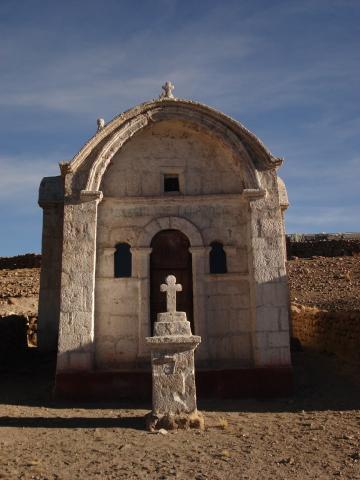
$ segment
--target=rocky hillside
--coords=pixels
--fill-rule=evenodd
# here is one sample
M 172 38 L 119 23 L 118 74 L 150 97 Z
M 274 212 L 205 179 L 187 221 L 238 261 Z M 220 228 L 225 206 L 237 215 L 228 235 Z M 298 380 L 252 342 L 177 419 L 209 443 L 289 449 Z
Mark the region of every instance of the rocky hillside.
M 313 257 L 308 259 L 298 258 L 288 261 L 287 265 L 291 299 L 292 302 L 307 306 L 317 307 L 320 309 L 331 311 L 356 311 L 360 310 L 360 255 L 352 256 L 330 257 Z
M 287 262 L 291 298 L 291 302 L 331 311 L 360 310 L 360 254 L 351 256 L 299 258 L 295 257 Z M 31 268 L 14 268 L 15 262 L 8 261 L 9 268 L 1 268 L 1 258 L 0 261 L 0 315 L 20 314 L 35 315 L 37 311 L 39 288 L 40 267 L 35 266 Z M 21 259 L 16 261 L 21 265 Z

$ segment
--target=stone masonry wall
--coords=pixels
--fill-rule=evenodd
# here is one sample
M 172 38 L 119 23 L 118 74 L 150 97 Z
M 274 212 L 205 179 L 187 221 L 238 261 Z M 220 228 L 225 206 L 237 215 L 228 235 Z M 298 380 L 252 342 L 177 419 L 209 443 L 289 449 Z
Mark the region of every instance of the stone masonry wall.
M 138 134 L 115 155 L 104 176 L 101 186 L 104 196 L 98 210 L 97 261 L 95 297 L 95 329 L 97 365 L 102 368 L 129 365 L 139 361 L 139 354 L 149 357 L 146 349 L 140 353 L 142 338 L 150 334 L 149 320 L 144 303 L 148 302 L 148 296 L 143 297 L 144 285 L 148 280 L 147 264 L 150 253 L 145 250 L 150 247 L 151 237 L 146 245 L 139 245 L 139 239 L 151 221 L 159 222 L 163 229 L 171 228 L 182 230 L 181 225 L 177 228 L 176 220 L 189 222 L 200 235 L 203 241 L 201 251 L 192 252 L 193 270 L 198 272 L 194 279 L 194 295 L 198 300 L 198 304 L 194 305 L 195 333 L 204 337 L 196 358 L 213 365 L 250 365 L 252 361 L 252 352 L 250 303 L 249 250 L 248 238 L 249 214 L 247 202 L 241 199 L 240 194 L 243 188 L 241 162 L 235 161 L 231 152 L 214 137 L 209 134 L 178 121 L 155 124 Z M 128 242 L 133 250 L 133 277 L 126 279 L 115 279 L 113 272 L 114 246 L 120 242 Z M 212 241 L 222 241 L 227 255 L 228 273 L 214 276 L 209 274 L 208 255 Z M 192 202 L 184 201 L 177 195 L 163 195 L 163 174 L 179 174 L 181 194 L 196 195 Z M 224 201 L 220 195 L 216 199 L 205 196 L 225 193 L 239 195 L 232 201 Z M 139 330 L 143 317 L 147 320 L 148 330 Z M 144 250 L 147 260 L 141 259 L 141 252 L 135 251 L 139 246 Z
M 291 309 L 292 331 L 292 336 L 299 339 L 303 346 L 323 352 L 336 354 L 339 359 L 355 365 L 360 366 L 360 312 L 329 312 L 299 305 L 292 305 Z
M 58 339 L 58 328 L 60 305 L 60 285 L 61 265 L 62 243 L 63 211 L 63 206 L 60 204 L 54 204 L 43 208 L 42 256 L 42 265 L 40 277 L 39 315 L 38 346 L 43 351 L 56 351 Z
M 289 296 L 285 263 L 285 247 L 282 216 L 279 207 L 279 198 L 277 194 L 277 183 L 275 171 L 261 172 L 261 185 L 268 191 L 267 196 L 251 203 L 251 229 L 252 257 L 255 286 L 256 315 L 254 319 L 254 326 L 253 339 L 255 350 L 255 358 L 256 366 L 286 366 L 290 364 L 289 334 L 289 321 L 288 314 Z

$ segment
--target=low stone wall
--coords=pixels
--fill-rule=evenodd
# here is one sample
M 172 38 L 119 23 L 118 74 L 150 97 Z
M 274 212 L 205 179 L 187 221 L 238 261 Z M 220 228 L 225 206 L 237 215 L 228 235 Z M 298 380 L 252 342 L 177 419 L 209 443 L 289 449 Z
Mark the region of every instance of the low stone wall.
M 314 308 L 293 304 L 291 308 L 292 336 L 296 338 L 301 342 L 302 346 L 323 352 L 335 354 L 341 360 L 356 366 L 360 366 L 360 311 L 346 312 L 330 312 L 321 310 Z
M 20 255 L 13 257 L 0 257 L 0 269 L 11 269 L 32 268 L 37 268 L 41 266 L 41 254 L 36 254 L 30 253 L 28 254 Z
M 288 260 L 293 257 L 308 258 L 315 256 L 324 256 L 328 257 L 343 256 L 349 256 L 360 253 L 360 234 L 316 234 L 310 235 L 296 234 L 286 235 L 287 252 Z

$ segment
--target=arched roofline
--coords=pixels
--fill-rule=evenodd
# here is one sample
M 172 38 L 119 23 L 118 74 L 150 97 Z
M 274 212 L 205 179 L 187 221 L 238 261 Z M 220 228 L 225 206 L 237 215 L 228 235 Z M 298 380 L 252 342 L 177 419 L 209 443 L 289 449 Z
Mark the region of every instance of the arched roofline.
M 237 153 L 242 152 L 246 160 L 245 170 L 248 180 L 247 188 L 259 188 L 259 181 L 256 171 L 273 169 L 281 165 L 282 160 L 273 156 L 260 140 L 240 123 L 228 116 L 214 109 L 202 104 L 188 100 L 170 99 L 163 99 L 144 103 L 129 110 L 116 117 L 94 135 L 66 167 L 66 172 L 70 172 L 75 175 L 82 167 L 91 153 L 98 149 L 96 155 L 87 169 L 87 182 L 80 187 L 89 191 L 94 191 L 99 189 L 102 177 L 112 157 L 133 135 L 153 122 L 177 119 L 196 123 L 212 132 Z

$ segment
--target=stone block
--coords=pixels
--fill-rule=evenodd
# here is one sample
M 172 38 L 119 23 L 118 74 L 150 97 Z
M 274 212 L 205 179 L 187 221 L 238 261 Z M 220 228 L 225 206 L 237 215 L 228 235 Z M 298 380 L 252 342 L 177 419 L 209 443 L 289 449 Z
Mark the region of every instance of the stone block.
M 284 331 L 288 331 L 289 329 L 289 307 L 287 306 L 280 308 L 279 320 L 280 326 L 280 330 Z
M 95 347 L 95 353 L 96 363 L 97 367 L 101 367 L 113 364 L 116 360 L 115 347 L 115 338 L 109 339 L 109 336 L 105 339 L 99 335 Z
M 226 368 L 230 366 L 235 366 L 239 364 L 238 362 L 242 363 L 246 361 L 250 362 L 251 358 L 251 349 L 252 347 L 250 335 L 246 333 L 243 334 L 222 336 L 212 337 L 208 339 L 208 347 L 211 359 L 216 368 Z
M 168 217 L 162 217 L 157 219 L 157 224 L 158 222 L 159 227 L 161 230 L 165 230 L 170 229 L 170 218 Z
M 104 323 L 100 317 L 98 320 L 102 333 L 114 336 L 114 337 L 132 335 L 130 336 L 135 336 L 137 332 L 138 317 L 129 315 L 114 315 L 110 314 L 107 319 Z
M 83 350 L 92 348 L 93 342 L 93 321 L 92 314 L 88 312 L 73 312 L 62 314 L 62 322 L 60 323 L 59 340 L 59 352 L 71 351 L 75 351 L 80 348 Z
M 186 180 L 185 187 L 185 193 L 191 195 L 197 195 L 202 193 L 202 174 L 201 176 L 202 171 L 199 169 L 187 169 L 186 173 L 185 173 L 187 181 Z
M 162 193 L 160 189 L 160 177 L 159 173 L 154 173 L 147 171 L 141 176 L 141 191 L 143 195 L 159 195 Z
M 136 358 L 138 347 L 138 337 L 131 335 L 123 335 L 117 339 L 115 349 L 117 357 L 117 361 L 120 366 L 121 362 L 135 360 Z
M 268 333 L 266 332 L 257 332 L 254 338 L 255 347 L 257 351 L 263 351 L 267 350 L 268 346 Z
M 204 288 L 206 295 L 210 298 L 217 295 L 219 291 L 219 284 L 222 282 L 218 281 L 212 279 L 214 278 L 209 277 L 207 282 L 205 283 Z M 213 305 L 213 301 L 210 301 L 210 304 Z
M 229 330 L 233 333 L 245 333 L 251 331 L 251 315 L 249 309 L 239 309 L 233 310 L 233 309 L 228 312 L 228 326 Z
M 283 307 L 283 306 L 287 307 L 289 304 L 289 291 L 287 282 L 283 278 L 281 281 L 276 283 L 276 297 L 277 305 Z
M 230 307 L 229 302 L 229 296 L 225 295 L 210 295 L 212 296 L 208 296 L 208 301 L 207 299 L 208 304 L 208 308 L 213 311 L 226 310 Z
M 57 372 L 63 372 L 68 371 L 70 367 L 68 366 L 70 365 L 69 358 L 69 354 L 68 352 L 64 352 L 62 353 L 58 353 L 57 357 L 56 368 Z
M 267 306 L 277 306 L 278 302 L 277 297 L 277 284 L 274 282 L 271 282 L 260 285 L 257 289 L 257 293 L 260 297 L 259 299 L 262 305 Z
M 268 335 L 268 346 L 271 347 L 285 347 L 289 345 L 289 332 L 285 331 L 279 331 L 277 332 L 269 332 Z
M 289 348 L 285 347 L 277 348 L 269 348 L 262 350 L 257 350 L 257 366 L 287 366 L 291 364 Z
M 80 286 L 74 285 L 72 289 L 70 287 L 67 291 L 63 293 L 61 301 L 61 312 L 72 312 L 74 308 L 74 304 L 76 304 L 78 310 L 83 311 L 91 311 L 87 304 L 86 297 L 84 290 L 84 288 Z
M 250 295 L 238 294 L 236 295 L 228 295 L 227 299 L 228 303 L 229 306 L 233 309 L 240 309 L 249 308 L 250 304 Z
M 142 182 L 140 183 L 139 179 L 141 178 L 141 174 L 133 169 L 132 170 L 128 170 L 126 173 L 126 194 L 131 196 L 134 195 L 140 195 L 141 193 L 142 186 Z
M 88 371 L 92 370 L 93 365 L 92 364 L 92 357 L 91 353 L 87 352 L 70 352 L 69 355 L 69 367 L 71 370 L 84 371 Z
M 69 366 L 71 370 L 82 371 L 91 371 L 93 367 L 92 360 L 92 354 L 89 352 L 70 352 L 69 355 Z
M 279 309 L 276 307 L 266 306 L 256 307 L 256 331 L 279 331 Z
M 207 319 L 207 332 L 210 337 L 215 337 L 224 335 L 224 332 L 227 332 L 229 328 L 229 319 L 230 311 L 226 309 L 220 309 L 216 310 L 210 310 L 206 313 Z
M 152 352 L 153 405 L 152 414 L 157 416 L 168 415 L 188 414 L 196 411 L 196 396 L 194 370 L 194 349 L 200 341 L 199 337 L 172 335 L 165 337 L 151 337 L 147 339 Z

